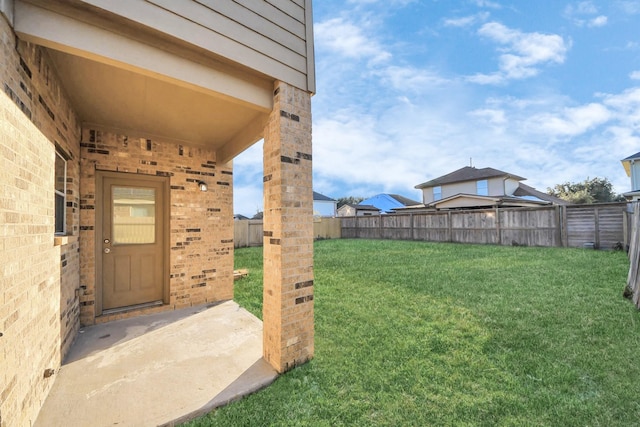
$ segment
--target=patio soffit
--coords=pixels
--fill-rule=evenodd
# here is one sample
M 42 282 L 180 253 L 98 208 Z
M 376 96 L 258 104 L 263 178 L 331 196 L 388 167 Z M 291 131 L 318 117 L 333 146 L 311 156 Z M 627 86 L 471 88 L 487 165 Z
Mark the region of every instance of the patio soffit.
M 117 20 L 107 21 L 113 26 L 121 29 L 106 28 L 104 17 L 96 16 L 95 23 L 80 19 L 67 9 L 50 9 L 28 2 L 16 1 L 14 28 L 20 39 L 47 48 L 63 87 L 83 125 L 107 128 L 134 136 L 157 137 L 191 145 L 198 145 L 217 150 L 219 162 L 228 161 L 260 139 L 272 105 L 273 80 L 197 51 L 176 41 L 154 38 L 146 30 L 127 27 L 128 23 Z M 86 14 L 79 14 L 79 18 L 88 19 Z

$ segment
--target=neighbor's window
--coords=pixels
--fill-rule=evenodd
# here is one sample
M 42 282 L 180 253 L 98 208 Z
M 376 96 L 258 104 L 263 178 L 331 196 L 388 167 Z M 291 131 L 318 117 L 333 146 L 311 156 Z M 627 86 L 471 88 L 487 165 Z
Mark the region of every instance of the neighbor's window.
M 66 159 L 56 150 L 55 167 L 55 186 L 54 190 L 55 194 L 55 234 L 66 234 L 66 180 L 67 182 L 66 175 L 67 170 Z
M 442 198 L 442 191 L 441 186 L 438 186 L 433 188 L 433 200 L 436 201 L 441 200 Z
M 486 180 L 481 180 L 477 181 L 477 195 L 482 195 L 487 196 L 488 194 L 488 181 Z

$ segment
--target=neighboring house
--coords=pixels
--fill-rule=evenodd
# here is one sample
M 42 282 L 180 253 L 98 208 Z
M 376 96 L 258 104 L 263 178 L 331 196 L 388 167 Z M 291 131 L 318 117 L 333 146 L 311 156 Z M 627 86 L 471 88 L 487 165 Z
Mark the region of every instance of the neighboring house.
M 359 203 L 359 205 L 366 206 L 373 206 L 379 209 L 382 214 L 394 213 L 394 209 L 420 205 L 420 202 L 395 194 L 385 194 L 383 193 L 364 200 Z
M 0 290 L 0 417 L 2 426 L 32 425 L 56 377 L 42 374 L 57 370 L 82 326 L 160 311 L 213 303 L 233 298 L 233 158 L 263 138 L 265 214 L 264 280 L 263 355 L 281 373 L 313 357 L 313 237 L 312 196 L 311 96 L 315 90 L 311 0 L 245 1 L 208 1 L 0 0 L 0 169 L 0 256 L 3 272 Z
M 380 209 L 374 206 L 369 205 L 351 204 L 343 204 L 338 210 L 338 217 L 357 216 L 365 216 L 380 215 Z
M 234 214 L 234 220 L 248 220 L 249 218 L 241 214 Z
M 631 191 L 622 194 L 627 200 L 631 201 L 635 201 L 640 200 L 640 151 L 622 160 L 621 161 L 627 175 L 630 179 L 631 187 Z
M 313 191 L 313 212 L 314 216 L 329 217 L 336 217 L 336 209 L 337 201 L 317 192 Z
M 421 209 L 425 210 L 483 208 L 500 206 L 505 207 L 528 207 L 552 204 L 563 205 L 569 204 L 566 201 L 539 191 L 520 182 L 526 178 L 491 168 L 464 167 L 453 172 L 415 186 L 416 189 L 422 190 L 423 202 Z M 413 210 L 420 209 L 417 205 Z

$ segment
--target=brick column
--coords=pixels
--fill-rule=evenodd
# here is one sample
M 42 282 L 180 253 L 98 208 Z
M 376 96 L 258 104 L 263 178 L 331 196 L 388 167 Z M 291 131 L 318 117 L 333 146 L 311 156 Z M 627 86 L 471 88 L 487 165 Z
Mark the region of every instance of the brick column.
M 313 250 L 313 219 L 311 117 L 310 94 L 281 82 L 276 82 L 274 89 L 274 107 L 265 129 L 264 144 L 264 232 L 263 351 L 264 358 L 279 372 L 284 372 L 311 359 L 314 353 Z

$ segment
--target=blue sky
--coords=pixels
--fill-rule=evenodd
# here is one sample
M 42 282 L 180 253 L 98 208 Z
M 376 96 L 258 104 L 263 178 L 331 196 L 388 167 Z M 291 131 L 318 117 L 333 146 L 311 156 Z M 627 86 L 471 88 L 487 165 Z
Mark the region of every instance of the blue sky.
M 577 1 L 543 0 L 320 0 L 314 2 L 314 21 L 317 91 L 312 99 L 314 190 L 331 197 L 354 196 L 369 197 L 379 193 L 397 193 L 420 201 L 421 195 L 413 186 L 466 166 L 491 167 L 528 178 L 523 182 L 542 191 L 559 183 L 597 177 L 608 177 L 618 193 L 631 190 L 620 160 L 640 150 L 640 0 L 599 0 Z M 258 143 L 234 160 L 234 212 L 250 216 L 262 209 L 262 143 Z

